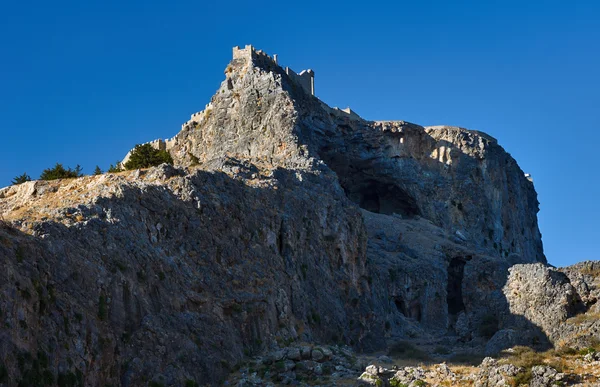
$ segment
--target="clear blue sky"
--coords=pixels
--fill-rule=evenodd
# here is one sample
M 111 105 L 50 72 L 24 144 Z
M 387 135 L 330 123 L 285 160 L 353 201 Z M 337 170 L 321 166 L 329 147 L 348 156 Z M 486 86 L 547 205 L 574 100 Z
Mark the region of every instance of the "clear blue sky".
M 547 258 L 553 265 L 564 265 L 587 259 L 600 259 L 599 244 L 600 185 L 596 166 L 600 136 L 600 1 L 373 1 L 357 3 L 349 1 L 221 1 L 217 4 L 197 1 L 5 1 L 0 12 L 0 122 L 3 150 L 0 154 L 0 186 L 8 185 L 14 176 L 26 172 L 36 179 L 43 169 L 60 162 L 67 166 L 82 165 L 87 174 L 98 164 L 105 170 L 137 143 L 173 136 L 190 114 L 202 109 L 221 82 L 234 45 L 252 44 L 272 54 L 278 52 L 281 62 L 295 69 L 312 68 L 316 73 L 316 94 L 328 104 L 352 108 L 367 119 L 401 119 L 425 125 L 446 124 L 481 130 L 493 135 L 516 158 L 523 170 L 533 175 L 541 204 L 539 216 Z

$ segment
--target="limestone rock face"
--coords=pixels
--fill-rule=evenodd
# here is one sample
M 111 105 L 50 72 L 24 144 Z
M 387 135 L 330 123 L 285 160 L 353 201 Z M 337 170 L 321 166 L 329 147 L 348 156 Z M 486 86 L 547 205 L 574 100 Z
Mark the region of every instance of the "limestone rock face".
M 163 179 L 165 166 L 137 174 L 106 175 L 59 182 L 36 182 L 37 189 L 56 193 L 28 196 L 27 207 L 19 207 L 31 190 L 24 188 L 1 202 L 20 230 L 6 223 L 0 231 L 3 270 L 0 271 L 0 307 L 4 323 L 1 355 L 12 376 L 17 377 L 16 354 L 44 352 L 63 374 L 82 372 L 88 385 L 118 384 L 139 386 L 147 375 L 180 385 L 185 380 L 218 381 L 247 353 L 252 353 L 278 340 L 351 341 L 345 334 L 350 319 L 359 320 L 358 311 L 348 307 L 353 297 L 360 297 L 365 269 L 362 219 L 357 209 L 342 204 L 323 178 L 307 177 L 301 183 L 295 175 L 282 171 L 275 177 L 258 176 L 250 180 L 200 170 Z M 83 359 L 71 365 L 67 359 Z M 176 370 L 168 365 L 177 362 Z
M 600 262 L 596 261 L 586 261 L 565 268 L 559 269 L 567 275 L 572 285 L 575 289 L 590 312 L 595 313 L 600 313 L 600 305 L 598 301 L 600 298 Z
M 250 60 L 234 59 L 226 69 L 226 78 L 204 111 L 197 113 L 183 126 L 182 131 L 174 138 L 170 153 L 181 164 L 199 163 L 203 164 L 222 157 L 248 160 L 255 164 L 266 164 L 272 167 L 281 167 L 291 169 L 306 169 L 312 167 L 312 161 L 305 146 L 298 140 L 298 112 L 295 101 L 287 90 L 293 84 L 281 68 L 272 63 L 256 63 Z M 296 93 L 304 93 L 300 89 Z
M 233 60 L 227 68 L 225 79 L 205 110 L 194 115 L 172 141 L 169 150 L 180 165 L 208 162 L 224 156 L 286 168 L 305 169 L 322 162 L 335 173 L 348 198 L 366 210 L 386 214 L 396 213 L 405 217 L 422 216 L 474 246 L 494 255 L 517 262 L 545 262 L 537 220 L 538 204 L 535 189 L 513 158 L 500 147 L 495 139 L 483 133 L 455 127 L 425 127 L 405 122 L 372 122 L 331 108 L 316 98 L 306 93 L 286 75 L 282 68 L 267 60 L 246 60 L 238 58 Z
M 305 92 L 277 65 L 262 56 L 248 60 L 235 58 L 226 69 L 226 78 L 204 111 L 195 114 L 172 141 L 171 153 L 179 165 L 199 164 L 203 168 L 212 168 L 222 156 L 245 160 L 260 168 L 276 167 L 301 171 L 317 171 L 321 175 L 334 175 L 335 185 L 346 200 L 362 207 L 368 233 L 367 262 L 371 268 L 367 279 L 379 285 L 371 288 L 376 298 L 364 312 L 362 322 L 368 326 L 386 325 L 406 333 L 423 328 L 438 332 L 455 331 L 459 313 L 463 339 L 476 338 L 482 320 L 507 306 L 502 290 L 511 264 L 529 262 L 545 262 L 537 220 L 538 203 L 534 187 L 512 157 L 490 135 L 455 127 L 425 127 L 405 122 L 372 122 L 328 106 Z M 372 342 L 380 339 L 370 330 L 358 334 Z M 357 307 L 364 305 L 357 299 Z
M 384 349 L 389 341 L 408 338 L 466 343 L 482 350 L 488 338 L 513 327 L 554 337 L 555 325 L 548 316 L 533 315 L 529 308 L 547 308 L 564 320 L 576 312 L 570 304 L 585 285 L 570 286 L 567 276 L 544 267 L 545 260 L 536 218 L 538 207 L 535 190 L 513 159 L 489 135 L 456 127 L 425 127 L 404 122 L 373 122 L 331 107 L 306 92 L 269 57 L 252 51 L 250 55 L 236 55 L 225 71 L 226 78 L 204 111 L 194 114 L 173 139 L 154 143 L 170 152 L 177 165 L 52 182 L 31 182 L 0 190 L 0 266 L 0 317 L 3 322 L 0 358 L 10 380 L 27 385 L 37 372 L 61 380 L 83 380 L 85 385 L 141 386 L 153 382 L 179 386 L 191 380 L 203 384 L 219 384 L 240 360 L 270 350 L 282 373 L 292 373 L 300 358 L 317 372 L 333 355 L 328 347 L 298 346 L 289 353 L 278 348 L 296 341 L 348 344 L 358 350 Z M 512 264 L 539 262 L 529 272 Z M 514 292 L 528 291 L 524 301 L 515 299 Z
M 499 350 L 515 345 L 526 345 L 539 344 L 547 339 L 556 347 L 568 347 L 579 349 L 594 347 L 600 342 L 600 322 L 597 304 L 598 288 L 600 281 L 600 272 L 598 262 L 587 261 L 565 268 L 557 269 L 539 264 L 522 264 L 511 266 L 506 284 L 503 288 L 504 297 L 508 306 L 501 324 L 512 329 L 499 331 L 486 346 L 490 354 L 495 354 Z
M 534 264 L 515 265 L 509 269 L 510 274 L 506 285 L 503 290 L 513 315 L 518 316 L 524 316 L 526 320 L 538 326 L 552 339 L 556 339 L 559 327 L 569 318 L 584 310 L 578 294 L 565 274 L 538 263 Z

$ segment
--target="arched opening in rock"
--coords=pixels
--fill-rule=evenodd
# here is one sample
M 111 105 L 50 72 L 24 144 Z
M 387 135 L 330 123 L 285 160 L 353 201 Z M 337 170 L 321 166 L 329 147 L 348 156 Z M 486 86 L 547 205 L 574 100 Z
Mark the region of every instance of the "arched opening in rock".
M 405 306 L 402 298 L 400 297 L 395 297 L 394 302 L 395 305 L 398 311 L 399 312 L 403 315 L 406 316 L 407 314 Z
M 462 286 L 464 271 L 466 260 L 462 258 L 457 257 L 450 260 L 448 268 L 447 295 L 448 314 L 452 315 L 456 315 L 465 309 L 462 294 Z
M 361 200 L 359 204 L 360 207 L 368 211 L 373 212 L 379 213 L 380 211 L 380 203 L 378 195 L 375 193 L 370 192 L 366 192 L 361 198 Z
M 421 321 L 421 305 L 419 301 L 415 300 L 411 301 L 408 305 L 402 297 L 396 296 L 394 299 L 394 303 L 398 311 L 404 316 L 410 318 L 416 319 L 417 321 Z
M 406 192 L 395 184 L 371 179 L 351 184 L 347 181 L 341 183 L 350 199 L 364 209 L 371 212 L 390 215 L 395 213 L 410 218 L 420 214 L 416 201 Z

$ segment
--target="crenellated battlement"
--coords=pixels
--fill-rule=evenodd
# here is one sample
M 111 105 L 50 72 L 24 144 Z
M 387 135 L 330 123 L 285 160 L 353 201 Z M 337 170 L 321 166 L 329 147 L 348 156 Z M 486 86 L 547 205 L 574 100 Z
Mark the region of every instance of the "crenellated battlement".
M 246 60 L 250 60 L 256 63 L 260 63 L 264 64 L 267 63 L 275 65 L 278 65 L 278 61 L 277 54 L 273 55 L 273 57 L 269 56 L 268 54 L 261 50 L 257 50 L 251 45 L 246 45 L 243 49 L 238 46 L 233 47 L 233 59 L 236 60 L 241 59 Z
M 251 61 L 259 65 L 266 65 L 264 64 L 279 66 L 277 53 L 271 57 L 262 50 L 257 50 L 251 45 L 247 45 L 243 48 L 238 47 L 240 46 L 233 47 L 233 60 L 242 60 Z M 294 82 L 302 87 L 305 92 L 311 95 L 315 96 L 314 89 L 315 91 L 314 82 L 314 71 L 310 69 L 301 71 L 300 73 L 297 73 L 288 67 L 285 67 L 285 72 Z

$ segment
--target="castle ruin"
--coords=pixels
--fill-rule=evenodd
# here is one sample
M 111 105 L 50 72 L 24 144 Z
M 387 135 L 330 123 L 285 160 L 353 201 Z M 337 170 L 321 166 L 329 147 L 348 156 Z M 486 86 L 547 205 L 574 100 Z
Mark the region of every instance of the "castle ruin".
M 271 63 L 279 67 L 277 54 L 273 54 L 273 58 L 261 50 L 257 50 L 251 45 L 246 45 L 245 48 L 240 48 L 239 46 L 233 47 L 233 59 L 240 59 L 251 60 L 257 63 Z M 314 71 L 310 69 L 301 71 L 300 73 L 297 73 L 288 67 L 285 67 L 285 73 L 297 84 L 303 88 L 305 92 L 311 95 L 315 96 L 314 87 Z

